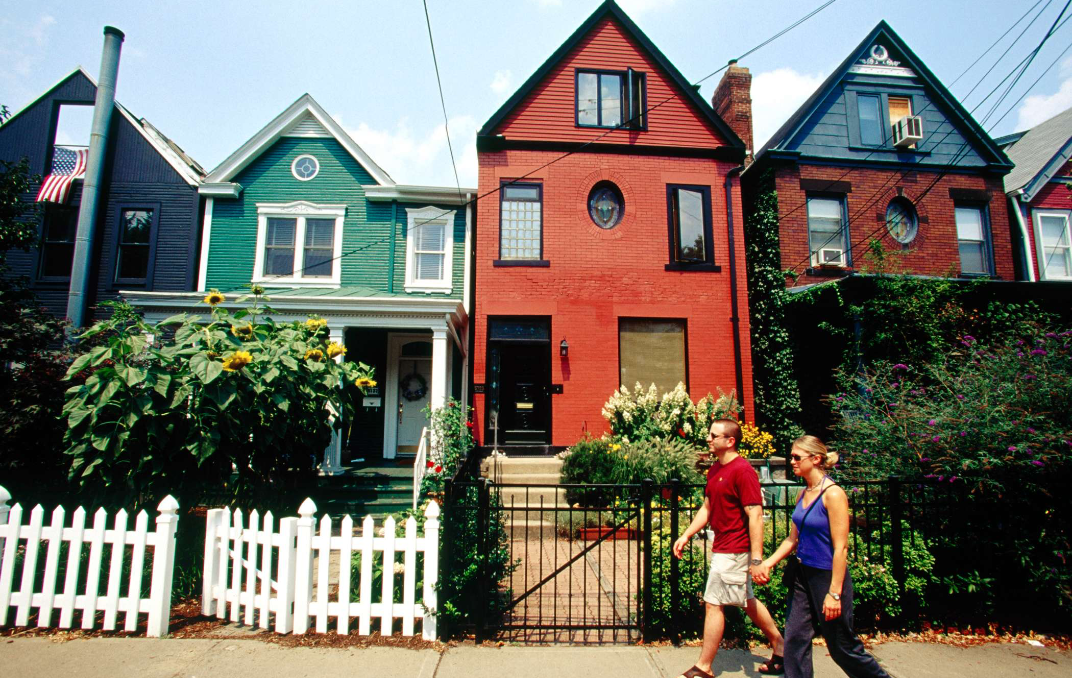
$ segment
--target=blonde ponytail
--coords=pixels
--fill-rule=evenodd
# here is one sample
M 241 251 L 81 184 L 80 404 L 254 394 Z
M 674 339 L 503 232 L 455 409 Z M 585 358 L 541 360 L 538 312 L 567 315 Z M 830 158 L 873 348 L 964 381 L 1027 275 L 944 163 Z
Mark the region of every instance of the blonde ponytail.
M 827 446 L 816 436 L 809 435 L 805 435 L 794 440 L 792 446 L 800 449 L 812 457 L 819 457 L 822 461 L 818 464 L 824 468 L 831 468 L 837 463 L 839 456 L 837 452 L 828 450 Z

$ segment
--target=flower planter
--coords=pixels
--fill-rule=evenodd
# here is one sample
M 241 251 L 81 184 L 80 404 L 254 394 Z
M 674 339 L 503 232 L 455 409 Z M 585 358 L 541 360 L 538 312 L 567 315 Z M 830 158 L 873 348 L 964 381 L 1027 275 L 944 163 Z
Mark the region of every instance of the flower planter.
M 611 533 L 613 528 L 609 527 L 584 527 L 577 529 L 578 538 L 587 541 L 593 541 Z M 637 539 L 640 535 L 640 531 L 633 528 L 623 528 L 617 530 L 606 539 L 608 540 L 631 539 Z

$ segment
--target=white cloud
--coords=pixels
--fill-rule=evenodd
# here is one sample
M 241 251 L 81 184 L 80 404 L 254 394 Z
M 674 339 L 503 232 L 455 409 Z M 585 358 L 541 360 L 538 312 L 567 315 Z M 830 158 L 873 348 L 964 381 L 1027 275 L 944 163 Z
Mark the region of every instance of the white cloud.
M 39 18 L 36 24 L 29 29 L 28 34 L 34 41 L 37 45 L 42 46 L 46 42 L 48 28 L 56 23 L 56 19 L 50 15 L 44 15 Z
M 510 91 L 512 83 L 512 72 L 509 70 L 498 70 L 494 75 L 493 80 L 490 85 L 491 90 L 497 94 L 503 94 Z
M 1061 82 L 1057 91 L 1049 95 L 1039 94 L 1026 97 L 1019 110 L 1016 129 L 1021 131 L 1029 129 L 1072 107 L 1072 56 L 1062 62 L 1060 72 Z
M 774 133 L 819 86 L 827 76 L 821 73 L 811 74 L 799 73 L 791 68 L 786 67 L 753 75 L 751 91 L 753 117 L 754 151 L 760 149 Z
M 387 171 L 397 183 L 454 187 L 455 179 L 443 125 L 439 124 L 430 129 L 414 130 L 408 117 L 402 117 L 392 129 L 376 129 L 363 122 L 355 128 L 347 127 L 338 115 L 334 117 L 373 160 Z M 449 121 L 450 135 L 461 187 L 477 187 L 477 161 L 475 137 L 478 126 L 472 115 L 452 117 Z

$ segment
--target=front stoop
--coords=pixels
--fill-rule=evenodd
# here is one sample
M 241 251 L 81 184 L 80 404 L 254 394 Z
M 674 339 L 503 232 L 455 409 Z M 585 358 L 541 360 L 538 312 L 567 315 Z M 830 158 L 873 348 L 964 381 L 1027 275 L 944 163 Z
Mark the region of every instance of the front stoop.
M 498 455 L 485 458 L 481 465 L 481 475 L 494 481 L 500 489 L 500 495 L 504 511 L 511 514 L 509 525 L 513 538 L 527 538 L 538 533 L 549 534 L 554 530 L 554 515 L 543 516 L 541 511 L 552 513 L 555 509 L 568 507 L 564 490 L 555 486 L 560 485 L 562 460 L 549 456 L 530 456 L 514 457 Z

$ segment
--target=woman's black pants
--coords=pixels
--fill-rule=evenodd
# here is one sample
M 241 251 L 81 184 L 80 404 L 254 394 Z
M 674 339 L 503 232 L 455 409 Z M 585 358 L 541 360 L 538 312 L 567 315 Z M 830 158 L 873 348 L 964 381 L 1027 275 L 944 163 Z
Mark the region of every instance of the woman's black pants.
M 841 600 L 841 616 L 826 622 L 823 612 L 823 600 L 830 589 L 831 571 L 800 565 L 789 592 L 784 654 L 786 678 L 813 678 L 812 640 L 817 630 L 825 638 L 830 655 L 837 665 L 851 678 L 890 678 L 887 674 L 867 651 L 853 630 L 852 603 L 853 592 L 851 579 L 846 571 Z

